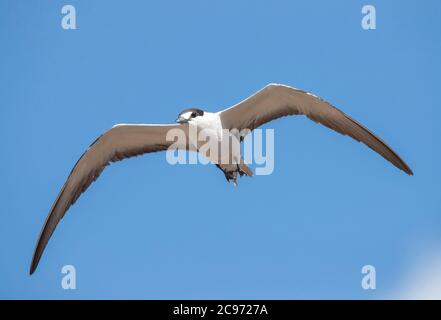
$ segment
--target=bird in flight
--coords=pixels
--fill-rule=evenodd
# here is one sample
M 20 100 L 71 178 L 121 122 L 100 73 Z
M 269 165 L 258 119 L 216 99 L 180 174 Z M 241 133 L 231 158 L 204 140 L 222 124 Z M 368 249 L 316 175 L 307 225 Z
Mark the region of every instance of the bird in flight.
M 104 133 L 88 148 L 75 165 L 50 210 L 39 236 L 30 268 L 30 274 L 34 273 L 46 246 L 57 225 L 70 207 L 100 174 L 109 163 L 148 153 L 168 150 L 172 145 L 178 149 L 185 150 L 200 151 L 201 143 L 190 138 L 179 144 L 169 141 L 167 134 L 172 130 L 180 130 L 188 138 L 190 129 L 205 130 L 209 132 L 209 136 L 220 144 L 224 141 L 221 132 L 227 131 L 234 132 L 230 134 L 231 138 L 242 141 L 245 134 L 266 123 L 284 116 L 293 115 L 304 115 L 314 121 L 363 143 L 409 175 L 413 175 L 412 170 L 387 144 L 365 127 L 326 101 L 312 94 L 286 85 L 276 84 L 269 84 L 258 92 L 235 105 L 222 111 L 212 113 L 195 108 L 183 110 L 174 124 L 128 124 L 116 125 Z M 207 156 L 224 174 L 226 179 L 236 184 L 238 175 L 252 176 L 252 171 L 243 160 L 239 148 L 229 148 L 227 161 L 220 161 L 219 155 Z

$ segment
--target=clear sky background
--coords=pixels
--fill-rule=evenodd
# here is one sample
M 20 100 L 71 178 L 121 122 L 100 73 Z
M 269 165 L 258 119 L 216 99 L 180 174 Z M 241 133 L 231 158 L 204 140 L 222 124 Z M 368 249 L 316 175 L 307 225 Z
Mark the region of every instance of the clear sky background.
M 415 295 L 421 283 L 416 265 L 436 271 L 431 274 L 423 272 L 431 285 L 441 276 L 431 257 L 441 253 L 440 141 L 441 29 L 441 1 L 73 1 L 0 1 L 0 175 L 1 213 L 0 236 L 0 298 L 347 298 L 366 299 Z M 415 176 L 407 176 L 366 147 L 301 117 L 284 118 L 265 126 L 275 129 L 275 170 L 272 175 L 241 179 L 236 190 L 214 166 L 194 165 L 169 166 L 162 152 L 110 165 L 62 220 L 48 245 L 34 276 L 28 274 L 35 243 L 47 214 L 74 163 L 94 139 L 115 123 L 171 123 L 182 109 L 196 106 L 211 112 L 232 105 L 271 82 L 280 82 L 310 91 L 332 102 L 386 140 L 414 170 Z M 361 28 L 362 5 L 373 4 L 377 10 L 377 30 L 367 32 Z M 77 289 L 68 291 L 61 289 L 62 265 L 73 264 L 77 272 Z M 61 29 L 62 5 L 73 4 L 77 11 L 77 30 Z M 362 290 L 362 265 L 375 265 L 377 274 L 377 290 Z

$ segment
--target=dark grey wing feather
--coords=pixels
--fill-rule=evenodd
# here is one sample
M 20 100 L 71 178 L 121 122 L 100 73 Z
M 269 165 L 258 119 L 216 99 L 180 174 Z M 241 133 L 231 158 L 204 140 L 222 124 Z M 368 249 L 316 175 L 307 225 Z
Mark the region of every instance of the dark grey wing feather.
M 223 127 L 229 129 L 237 129 L 240 131 L 244 129 L 252 130 L 268 122 L 281 117 L 291 115 L 304 115 L 316 122 L 326 126 L 344 135 L 347 135 L 365 144 L 370 148 L 378 153 L 397 167 L 411 176 L 413 173 L 409 166 L 383 141 L 368 129 L 326 101 L 316 96 L 301 90 L 284 85 L 274 84 L 270 84 L 255 94 L 241 102 L 221 112 L 220 115 Z
M 174 141 L 167 141 L 166 136 L 170 129 L 180 129 L 187 133 L 187 125 L 117 125 L 105 133 L 96 140 L 81 157 L 72 170 L 68 178 L 53 205 L 47 217 L 39 237 L 34 253 L 30 269 L 30 275 L 34 272 L 46 246 L 57 225 L 71 205 L 73 205 L 82 193 L 94 182 L 109 163 L 119 161 L 131 157 L 147 153 L 166 150 Z M 185 149 L 188 147 L 183 145 L 177 147 Z

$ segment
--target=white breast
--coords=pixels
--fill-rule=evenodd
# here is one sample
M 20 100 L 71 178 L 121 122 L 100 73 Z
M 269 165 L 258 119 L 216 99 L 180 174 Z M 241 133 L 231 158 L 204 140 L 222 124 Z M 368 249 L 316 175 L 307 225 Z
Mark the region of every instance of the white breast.
M 222 136 L 222 126 L 220 117 L 218 113 L 216 113 L 204 112 L 203 116 L 196 117 L 196 118 L 189 122 L 191 126 L 192 125 L 196 126 L 200 130 L 206 130 L 206 131 L 216 135 L 220 140 Z
M 232 137 L 238 141 L 233 147 L 229 137 L 231 133 L 223 132 L 221 119 L 219 113 L 204 112 L 204 116 L 200 116 L 193 119 L 189 122 L 190 126 L 198 127 L 196 131 L 201 132 L 203 129 L 205 137 L 209 136 L 215 138 L 219 143 L 218 148 L 219 156 L 222 149 L 231 151 L 234 161 L 239 161 L 241 156 L 240 155 L 240 143 L 237 137 Z M 201 141 L 195 142 L 190 136 L 190 142 L 195 146 L 200 145 Z M 219 162 L 219 158 L 215 158 L 209 157 L 211 161 L 215 163 Z M 225 145 L 229 147 L 222 148 L 220 145 Z M 202 139 L 203 143 L 208 140 Z M 227 136 L 224 135 L 227 133 Z

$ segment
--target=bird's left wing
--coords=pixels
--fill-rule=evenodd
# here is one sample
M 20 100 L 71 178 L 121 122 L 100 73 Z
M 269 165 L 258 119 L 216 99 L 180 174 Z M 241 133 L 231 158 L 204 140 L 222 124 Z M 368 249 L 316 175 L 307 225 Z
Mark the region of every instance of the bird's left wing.
M 90 185 L 93 181 L 94 182 L 109 163 L 119 161 L 129 157 L 136 156 L 146 153 L 167 150 L 175 141 L 167 141 L 167 133 L 172 129 L 182 130 L 187 136 L 188 125 L 117 125 L 100 136 L 88 149 L 81 157 L 72 170 L 68 178 L 54 203 L 47 217 L 41 232 L 35 249 L 30 271 L 31 274 L 35 271 L 42 254 L 49 240 L 57 225 L 69 208 Z M 185 145 L 175 145 L 179 148 L 186 149 L 187 147 L 186 142 Z
M 277 84 L 270 84 L 258 92 L 239 103 L 231 107 L 220 112 L 220 118 L 224 129 L 236 129 L 240 131 L 245 129 L 252 130 L 268 122 L 284 116 L 293 115 L 304 115 L 315 122 L 319 123 L 344 135 L 348 135 L 356 140 L 365 144 L 378 153 L 397 167 L 411 176 L 413 173 L 409 166 L 383 141 L 368 129 L 352 118 L 326 101 L 314 95 L 298 89 L 289 86 Z

